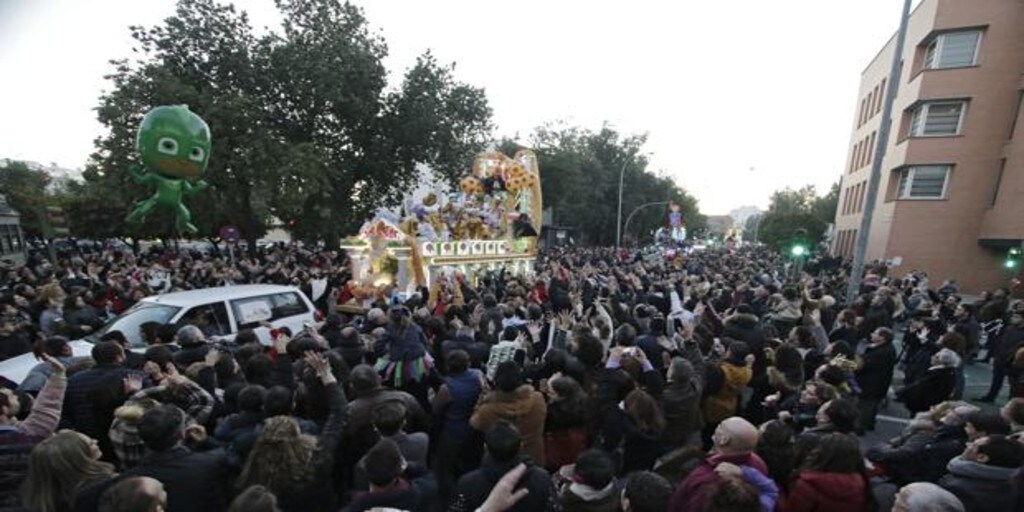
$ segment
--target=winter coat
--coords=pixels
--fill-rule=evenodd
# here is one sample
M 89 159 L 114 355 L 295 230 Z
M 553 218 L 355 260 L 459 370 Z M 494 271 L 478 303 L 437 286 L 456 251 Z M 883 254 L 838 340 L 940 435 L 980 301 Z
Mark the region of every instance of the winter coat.
M 781 501 L 778 507 L 779 512 L 810 512 L 824 510 L 831 512 L 862 512 L 867 510 L 868 482 L 864 476 L 858 473 L 833 473 L 813 471 L 803 471 L 793 482 L 788 493 Z
M 329 415 L 321 433 L 317 438 L 317 446 L 313 458 L 310 462 L 312 466 L 312 479 L 303 484 L 294 484 L 276 493 L 281 512 L 331 511 L 335 510 L 336 500 L 333 483 L 333 471 L 335 460 L 335 454 L 341 441 L 342 432 L 347 419 L 347 404 L 345 396 L 339 384 L 334 383 L 325 387 L 330 410 Z
M 885 398 L 892 381 L 894 370 L 897 360 L 897 352 L 890 341 L 877 346 L 869 346 L 863 355 L 861 367 L 854 373 L 861 390 L 861 396 L 866 398 L 879 400 Z
M 682 447 L 692 434 L 700 430 L 703 425 L 700 403 L 703 383 L 698 374 L 694 374 L 692 378 L 684 381 L 670 381 L 664 389 L 662 397 L 662 408 L 666 422 L 666 427 L 663 433 L 663 440 L 668 447 Z
M 902 399 L 908 410 L 913 414 L 926 411 L 932 406 L 948 400 L 954 389 L 956 382 L 956 369 L 952 367 L 935 367 L 930 369 L 919 378 L 909 385 L 896 391 L 897 398 Z
M 62 423 L 95 439 L 105 439 L 108 429 L 113 419 L 113 410 L 111 407 L 109 418 L 96 418 L 97 396 L 105 391 L 120 390 L 123 385 L 123 378 L 128 375 L 128 370 L 120 366 L 108 365 L 102 365 L 74 374 L 68 378 L 67 391 L 64 396 L 64 402 Z
M 588 415 L 585 401 L 579 404 L 574 404 L 567 400 L 560 400 L 548 403 L 545 425 L 545 457 L 544 466 L 551 470 L 556 470 L 564 465 L 574 463 L 579 454 L 586 450 L 589 445 L 588 432 Z
M 739 398 L 745 388 L 752 378 L 752 369 L 746 366 L 742 366 L 727 362 L 718 364 L 716 373 L 721 375 L 721 383 L 715 391 L 710 385 L 708 390 L 709 394 L 706 399 L 703 406 L 704 421 L 708 424 L 718 424 L 723 420 L 736 414 Z
M 913 472 L 908 477 L 908 481 L 920 481 L 937 482 L 944 474 L 949 461 L 961 454 L 965 449 L 967 441 L 967 435 L 964 428 L 947 425 L 941 425 L 935 431 L 915 457 L 909 462 Z
M 545 460 L 544 449 L 544 427 L 547 410 L 547 405 L 543 395 L 528 385 L 524 385 L 509 393 L 497 390 L 489 392 L 477 406 L 470 420 L 470 426 L 482 432 L 486 432 L 501 420 L 508 420 L 517 427 L 523 439 L 522 453 L 529 456 L 538 464 L 543 464 Z
M 893 483 L 902 486 L 912 482 L 918 473 L 915 459 L 921 454 L 924 447 L 933 437 L 936 427 L 929 422 L 913 420 L 908 428 L 899 436 L 889 441 L 869 448 L 865 454 L 865 458 L 883 467 L 886 474 Z
M 435 475 L 419 467 L 410 466 L 405 476 L 395 487 L 384 491 L 358 493 L 353 499 L 341 512 L 361 512 L 376 509 L 399 510 L 412 510 L 428 512 L 437 510 L 438 490 L 438 484 Z
M 21 500 L 20 487 L 27 474 L 29 455 L 36 444 L 52 435 L 56 429 L 61 416 L 63 398 L 67 384 L 67 379 L 61 376 L 49 378 L 37 397 L 30 413 L 25 420 L 9 425 L 0 425 L 0 510 L 20 505 Z
M 471 512 L 477 510 L 484 502 L 492 489 L 503 476 L 522 461 L 518 459 L 504 462 L 495 461 L 489 456 L 485 456 L 479 468 L 469 472 L 459 478 L 451 499 L 448 512 Z M 551 512 L 559 509 L 558 497 L 551 476 L 544 470 L 526 461 L 528 465 L 527 471 L 520 479 L 517 488 L 524 488 L 529 491 L 526 497 L 507 510 L 511 512 Z
M 674 491 L 669 502 L 668 512 L 703 512 L 707 495 L 714 485 L 720 480 L 720 476 L 715 472 L 715 468 L 722 462 L 728 462 L 740 466 L 748 466 L 760 472 L 764 475 L 768 475 L 767 467 L 763 460 L 755 454 L 751 454 L 731 456 L 712 455 L 703 460 L 699 464 Z
M 120 479 L 136 476 L 144 476 L 156 479 L 163 483 L 168 496 L 167 512 L 220 512 L 227 508 L 230 487 L 232 483 L 236 468 L 231 465 L 225 452 L 221 450 L 200 453 L 181 446 L 162 452 L 151 453 L 137 466 L 121 474 Z
M 658 458 L 664 454 L 666 450 L 659 435 L 655 435 L 643 432 L 634 423 L 627 413 L 620 408 L 615 408 L 606 417 L 601 429 L 602 448 L 609 453 L 614 453 L 620 457 L 620 474 L 627 474 L 634 471 L 651 469 Z
M 747 344 L 751 352 L 755 357 L 753 368 L 753 379 L 758 379 L 764 375 L 766 364 L 764 349 L 766 345 L 766 338 L 757 316 L 750 314 L 741 314 L 730 315 L 725 321 L 721 337 L 743 342 Z
M 987 465 L 967 460 L 959 455 L 948 463 L 947 469 L 949 473 L 938 482 L 940 486 L 955 494 L 963 504 L 966 512 L 1000 512 L 1014 510 L 1020 490 L 1015 487 L 1014 476 L 1019 468 L 1005 468 Z
M 378 437 L 372 424 L 372 411 L 381 404 L 394 401 L 402 403 L 406 408 L 406 431 L 425 431 L 430 423 L 430 418 L 416 399 L 408 393 L 380 388 L 372 390 L 363 392 L 348 404 L 348 422 L 345 428 L 346 447 L 345 454 L 352 459 L 353 464 L 369 450 L 377 441 Z

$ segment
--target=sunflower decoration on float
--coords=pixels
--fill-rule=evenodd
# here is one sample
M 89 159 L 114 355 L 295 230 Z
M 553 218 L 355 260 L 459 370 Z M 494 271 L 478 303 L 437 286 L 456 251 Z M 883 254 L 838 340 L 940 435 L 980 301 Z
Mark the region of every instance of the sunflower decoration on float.
M 484 194 L 485 190 L 482 182 L 475 176 L 465 176 L 460 183 L 460 187 L 463 193 L 467 196 L 476 196 Z

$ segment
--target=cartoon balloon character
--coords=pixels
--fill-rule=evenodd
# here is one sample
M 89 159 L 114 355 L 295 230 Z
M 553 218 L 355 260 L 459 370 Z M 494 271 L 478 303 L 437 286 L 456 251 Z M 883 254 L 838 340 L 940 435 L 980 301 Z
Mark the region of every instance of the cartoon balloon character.
M 136 144 L 143 165 L 131 166 L 131 177 L 136 183 L 156 186 L 156 191 L 152 197 L 138 202 L 126 219 L 129 226 L 138 227 L 155 207 L 171 209 L 175 216 L 175 225 L 179 233 L 195 234 L 198 230 L 191 222 L 191 213 L 182 203 L 182 199 L 199 193 L 209 185 L 201 179 L 206 170 L 211 150 L 211 137 L 209 128 L 204 120 L 183 105 L 155 107 L 145 115 L 138 129 Z

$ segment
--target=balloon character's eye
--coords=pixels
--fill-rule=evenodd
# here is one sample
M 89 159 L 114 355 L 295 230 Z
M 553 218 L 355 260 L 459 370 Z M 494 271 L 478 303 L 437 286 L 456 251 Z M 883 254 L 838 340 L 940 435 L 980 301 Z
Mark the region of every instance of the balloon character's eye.
M 171 155 L 176 155 L 178 151 L 178 145 L 177 141 L 173 139 L 168 137 L 163 137 L 158 142 L 157 148 L 160 153 Z
M 189 154 L 189 159 L 195 162 L 202 162 L 205 157 L 205 149 L 198 147 L 193 147 Z

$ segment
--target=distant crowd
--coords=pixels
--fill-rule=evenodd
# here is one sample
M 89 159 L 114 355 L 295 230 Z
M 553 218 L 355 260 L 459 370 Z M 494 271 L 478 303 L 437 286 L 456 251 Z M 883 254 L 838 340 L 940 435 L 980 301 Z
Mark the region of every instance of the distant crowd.
M 382 299 L 361 312 L 337 306 L 351 277 L 345 253 L 281 245 L 233 260 L 222 255 L 160 249 L 137 255 L 125 250 L 68 251 L 52 262 L 35 253 L 24 266 L 0 265 L 0 359 L 33 354 L 40 361 L 23 381 L 0 386 L 0 509 L 39 511 L 424 511 L 791 512 L 814 511 L 1024 511 L 1024 304 L 1013 282 L 974 301 L 962 300 L 955 282 L 932 283 L 922 272 L 895 277 L 884 266 L 872 267 L 853 303 L 844 303 L 848 272 L 842 265 L 818 265 L 798 274 L 791 261 L 763 247 L 719 248 L 676 254 L 653 249 L 558 248 L 542 252 L 530 277 L 493 272 L 473 277 L 445 272 L 401 302 Z M 142 328 L 145 348 L 133 348 L 124 333 L 103 328 L 107 321 L 151 294 L 249 283 L 293 285 L 313 302 L 323 319 L 299 332 L 269 326 L 269 346 L 250 328 L 226 338 L 214 334 L 202 318 Z M 864 443 L 883 409 L 909 411 L 909 423 L 899 436 L 879 445 Z M 991 389 L 983 396 L 965 396 L 965 365 L 991 364 Z M 83 338 L 93 343 L 90 357 L 73 356 L 70 341 Z M 1012 399 L 990 407 L 1006 390 Z

